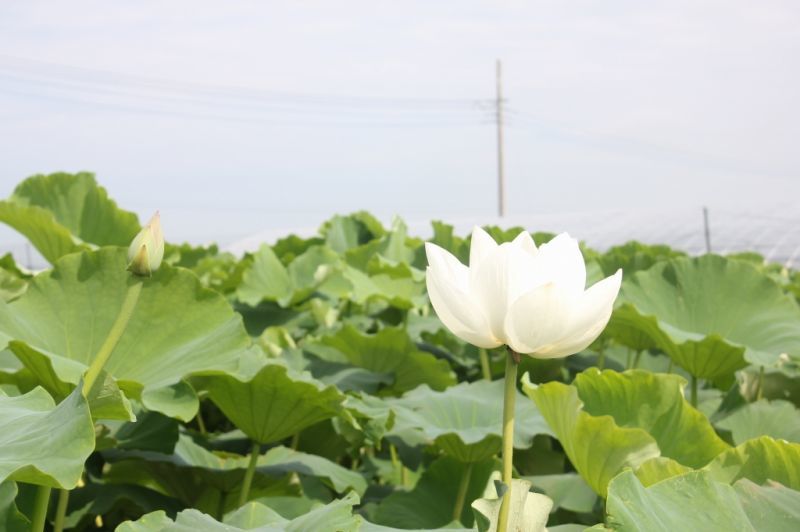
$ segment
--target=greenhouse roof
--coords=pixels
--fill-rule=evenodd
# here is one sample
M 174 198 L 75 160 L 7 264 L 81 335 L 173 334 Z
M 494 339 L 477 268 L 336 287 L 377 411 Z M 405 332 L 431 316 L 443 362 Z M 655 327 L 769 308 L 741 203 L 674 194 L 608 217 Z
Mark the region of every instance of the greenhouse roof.
M 589 246 L 601 251 L 632 240 L 650 244 L 665 244 L 693 255 L 701 254 L 707 251 L 707 247 L 703 209 L 698 207 L 640 211 L 620 210 L 575 213 L 517 214 L 504 217 L 440 217 L 444 222 L 452 224 L 457 234 L 468 235 L 474 225 L 497 225 L 503 227 L 521 226 L 531 231 L 561 232 L 565 231 L 582 240 Z M 744 209 L 720 209 L 708 210 L 708 231 L 710 250 L 715 253 L 726 254 L 749 251 L 759 253 L 768 261 L 782 264 L 795 269 L 800 263 L 800 212 L 787 212 L 780 209 L 751 211 Z M 302 228 L 269 229 L 237 241 L 226 247 L 230 252 L 239 253 L 256 250 L 262 242 L 271 243 L 291 233 L 307 237 L 317 234 L 318 228 L 309 226 Z M 410 234 L 424 238 L 432 236 L 432 229 L 428 219 L 406 219 Z

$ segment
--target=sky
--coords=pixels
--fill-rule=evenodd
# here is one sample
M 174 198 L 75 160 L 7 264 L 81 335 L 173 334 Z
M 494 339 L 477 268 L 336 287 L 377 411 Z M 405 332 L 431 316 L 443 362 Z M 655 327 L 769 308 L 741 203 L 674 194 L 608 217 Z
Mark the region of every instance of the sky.
M 495 60 L 503 61 L 507 211 L 511 216 L 701 208 L 764 210 L 776 216 L 790 212 L 800 192 L 800 108 L 796 102 L 800 89 L 800 4 L 792 0 L 668 1 L 381 1 L 216 2 L 192 0 L 122 2 L 29 0 L 0 3 L 0 197 L 10 194 L 17 182 L 36 173 L 92 171 L 122 207 L 138 212 L 143 222 L 158 208 L 166 233 L 175 240 L 231 242 L 260 231 L 313 227 L 333 213 L 367 209 L 386 219 L 395 213 L 411 219 L 491 219 L 496 212 Z M 0 245 L 19 238 L 2 228 Z

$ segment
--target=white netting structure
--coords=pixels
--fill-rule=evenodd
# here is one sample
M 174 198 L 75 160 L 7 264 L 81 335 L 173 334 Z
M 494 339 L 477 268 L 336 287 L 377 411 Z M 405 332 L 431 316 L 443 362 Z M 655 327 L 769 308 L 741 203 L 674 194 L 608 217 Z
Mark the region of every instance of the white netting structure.
M 761 254 L 768 261 L 778 263 L 790 268 L 800 268 L 800 211 L 788 212 L 784 209 L 749 211 L 745 209 L 709 209 L 707 227 L 702 207 L 642 211 L 616 210 L 578 213 L 516 214 L 504 217 L 441 217 L 444 222 L 454 225 L 457 234 L 468 235 L 474 225 L 497 225 L 503 227 L 521 226 L 531 231 L 567 232 L 584 241 L 590 246 L 601 251 L 632 240 L 650 244 L 665 244 L 693 255 L 705 253 L 709 244 L 713 253 L 726 254 L 749 251 Z M 291 233 L 307 237 L 316 234 L 318 228 L 311 226 L 291 229 L 269 229 L 237 241 L 226 247 L 230 251 L 236 253 L 256 250 L 261 243 L 273 243 L 279 238 Z M 406 219 L 410 234 L 424 238 L 431 237 L 432 231 L 429 220 Z
M 489 216 L 414 216 L 405 218 L 410 235 L 425 238 L 432 237 L 431 219 L 439 219 L 454 226 L 457 234 L 467 236 L 474 225 L 495 225 L 506 228 L 520 226 L 532 231 L 560 232 L 566 231 L 600 251 L 634 240 L 649 244 L 665 244 L 693 255 L 705 253 L 707 249 L 704 215 L 702 207 L 634 210 L 611 210 L 591 212 L 526 214 L 513 214 L 502 218 Z M 726 254 L 749 251 L 759 253 L 768 261 L 800 270 L 800 210 L 777 208 L 759 209 L 710 208 L 708 212 L 708 228 L 710 248 L 713 253 Z M 260 221 L 265 229 L 237 239 L 235 230 L 225 237 L 217 237 L 222 249 L 238 254 L 255 250 L 263 243 L 273 244 L 277 240 L 290 234 L 306 237 L 317 235 L 320 223 L 328 217 L 322 214 L 311 216 L 296 216 L 292 225 L 280 226 L 279 216 L 250 217 L 242 226 L 258 226 Z M 16 235 L 12 241 L 0 243 L 0 254 L 11 252 L 19 263 L 37 270 L 47 268 L 47 263 L 24 238 L 8 229 L 7 233 Z M 201 223 L 192 223 L 197 235 L 204 234 L 206 238 L 189 238 L 195 245 L 215 240 L 209 226 L 214 225 L 213 211 Z M 184 213 L 187 222 L 198 219 L 195 213 Z M 392 216 L 378 216 L 388 226 Z M 308 223 L 296 224 L 297 219 L 307 219 Z M 185 240 L 178 234 L 173 241 L 179 242 Z

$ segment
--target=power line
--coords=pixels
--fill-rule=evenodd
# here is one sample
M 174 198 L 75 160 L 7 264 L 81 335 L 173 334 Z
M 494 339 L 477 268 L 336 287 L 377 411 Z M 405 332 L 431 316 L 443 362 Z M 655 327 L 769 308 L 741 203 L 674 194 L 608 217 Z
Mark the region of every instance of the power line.
M 453 110 L 473 110 L 486 100 L 476 99 L 454 98 L 389 97 L 340 95 L 291 92 L 248 87 L 194 83 L 62 64 L 0 55 L 0 73 L 31 81 L 48 81 L 92 88 L 103 87 L 108 88 L 137 89 L 154 93 L 189 94 L 264 103 L 278 103 L 291 106 L 318 107 L 335 107 L 361 110 L 369 108 L 396 110 L 400 108 L 440 111 Z
M 283 127 L 315 127 L 320 126 L 353 127 L 459 127 L 482 126 L 490 123 L 485 104 L 488 100 L 467 99 L 334 96 L 182 82 L 10 57 L 0 55 L 0 92 L 26 97 L 72 103 L 121 111 L 193 118 L 264 124 Z
M 410 127 L 414 128 L 457 127 L 482 127 L 493 122 L 476 118 L 470 119 L 466 117 L 452 117 L 445 119 L 429 119 L 415 115 L 384 117 L 378 115 L 362 116 L 328 117 L 324 116 L 303 120 L 291 114 L 281 113 L 274 114 L 252 113 L 238 115 L 212 112 L 205 110 L 195 110 L 172 107 L 160 108 L 134 103 L 107 101 L 98 100 L 88 95 L 60 94 L 45 93 L 31 94 L 30 91 L 16 90 L 0 86 L 0 93 L 12 94 L 23 97 L 32 97 L 59 102 L 65 102 L 91 108 L 102 108 L 138 114 L 150 114 L 158 116 L 172 116 L 191 119 L 210 120 L 284 127 L 336 127 L 399 128 Z

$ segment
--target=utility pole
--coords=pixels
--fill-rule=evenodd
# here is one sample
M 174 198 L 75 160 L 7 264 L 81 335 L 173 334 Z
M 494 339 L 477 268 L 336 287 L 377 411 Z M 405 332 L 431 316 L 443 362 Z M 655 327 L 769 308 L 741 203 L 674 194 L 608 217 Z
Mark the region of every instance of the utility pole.
M 504 169 L 503 142 L 503 104 L 504 102 L 502 94 L 502 65 L 499 59 L 496 62 L 496 115 L 497 137 L 497 165 L 498 188 L 498 215 L 502 218 L 505 214 L 505 192 Z
M 708 209 L 705 205 L 703 208 L 704 230 L 705 241 L 706 249 L 706 253 L 711 253 L 711 248 L 710 231 L 709 222 Z

